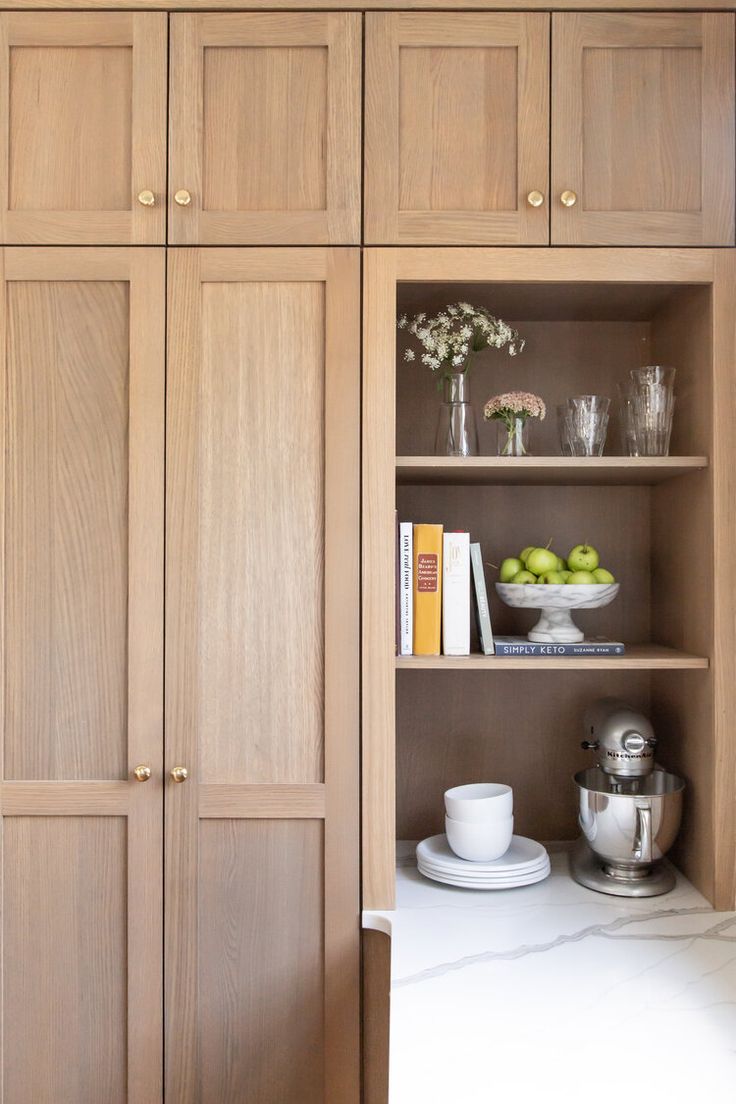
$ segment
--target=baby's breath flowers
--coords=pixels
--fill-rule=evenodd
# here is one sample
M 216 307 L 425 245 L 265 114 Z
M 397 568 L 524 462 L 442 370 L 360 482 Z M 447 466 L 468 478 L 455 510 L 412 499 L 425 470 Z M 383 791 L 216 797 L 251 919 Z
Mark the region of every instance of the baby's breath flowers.
M 484 419 L 489 420 L 498 420 L 504 423 L 508 435 L 500 455 L 522 455 L 526 452 L 521 431 L 527 418 L 537 418 L 541 421 L 546 417 L 546 407 L 542 398 L 530 392 L 513 391 L 497 395 L 488 400 L 484 407 Z
M 398 328 L 411 334 L 423 349 L 420 359 L 438 379 L 438 388 L 444 378 L 468 371 L 472 355 L 486 348 L 507 348 L 509 355 L 514 356 L 523 350 L 524 342 L 519 333 L 505 322 L 493 316 L 486 308 L 474 306 L 465 301 L 449 305 L 432 318 L 422 311 L 411 319 L 402 314 L 398 322 Z M 407 347 L 404 351 L 404 361 L 411 362 L 417 358 L 414 349 Z

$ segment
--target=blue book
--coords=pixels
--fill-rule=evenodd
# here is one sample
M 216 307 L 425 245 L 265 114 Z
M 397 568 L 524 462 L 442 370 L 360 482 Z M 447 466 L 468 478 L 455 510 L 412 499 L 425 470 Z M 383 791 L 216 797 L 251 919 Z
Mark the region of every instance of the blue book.
M 617 656 L 625 654 L 625 644 L 616 642 L 600 637 L 592 637 L 578 643 L 538 643 L 529 641 L 526 637 L 506 636 L 495 636 L 495 651 L 497 656 L 527 656 L 532 657 L 579 656 Z

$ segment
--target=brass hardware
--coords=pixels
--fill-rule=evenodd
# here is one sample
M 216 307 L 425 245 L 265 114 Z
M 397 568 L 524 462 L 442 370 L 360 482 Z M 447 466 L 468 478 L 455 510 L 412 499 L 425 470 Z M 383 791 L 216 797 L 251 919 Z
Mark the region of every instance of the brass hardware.
M 530 206 L 537 208 L 541 206 L 544 202 L 544 194 L 537 190 L 531 190 L 527 196 L 527 201 Z
M 138 782 L 146 782 L 151 778 L 152 772 L 151 767 L 147 765 L 138 765 L 133 770 L 133 775 Z
M 188 777 L 188 771 L 186 767 L 178 766 L 172 769 L 170 773 L 172 780 L 176 783 L 183 783 Z
M 155 195 L 151 190 L 145 189 L 138 194 L 138 200 L 141 205 L 151 207 L 155 205 Z
M 575 192 L 571 190 L 564 190 L 560 196 L 560 200 L 563 205 L 567 207 L 572 207 L 577 201 L 577 196 Z
M 188 206 L 191 202 L 191 195 L 189 191 L 183 189 L 177 191 L 174 196 L 174 201 L 181 206 Z

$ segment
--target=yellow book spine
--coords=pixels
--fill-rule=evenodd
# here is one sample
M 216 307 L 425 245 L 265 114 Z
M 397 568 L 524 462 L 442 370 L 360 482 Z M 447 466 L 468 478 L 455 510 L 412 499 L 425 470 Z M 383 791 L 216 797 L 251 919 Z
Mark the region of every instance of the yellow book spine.
M 441 638 L 442 584 L 442 558 L 443 526 L 434 524 L 414 524 L 413 619 L 413 650 L 415 655 L 439 655 Z

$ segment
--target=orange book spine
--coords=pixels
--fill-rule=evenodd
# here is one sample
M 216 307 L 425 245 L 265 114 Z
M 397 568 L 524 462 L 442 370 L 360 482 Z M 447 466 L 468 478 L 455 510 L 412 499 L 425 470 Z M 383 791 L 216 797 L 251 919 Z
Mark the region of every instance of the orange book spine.
M 413 650 L 415 655 L 439 655 L 441 638 L 442 584 L 442 558 L 443 526 L 435 524 L 415 524 L 413 537 L 414 547 L 413 595 Z

